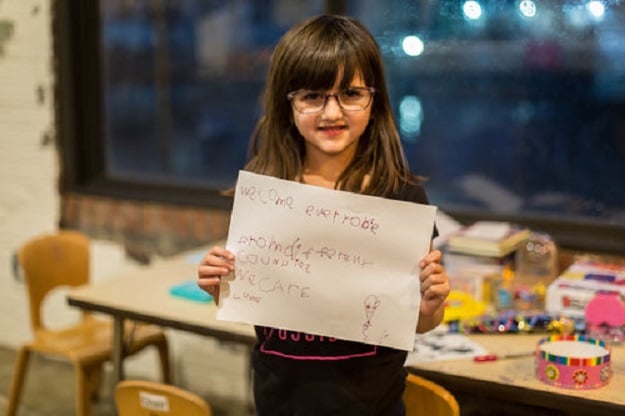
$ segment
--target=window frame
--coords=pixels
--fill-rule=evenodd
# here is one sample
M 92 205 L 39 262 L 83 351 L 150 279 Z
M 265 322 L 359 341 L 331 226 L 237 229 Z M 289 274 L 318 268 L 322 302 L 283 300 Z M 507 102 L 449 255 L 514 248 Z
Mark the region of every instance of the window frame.
M 69 0 L 53 0 L 53 35 L 57 138 L 61 163 L 59 185 L 61 195 L 67 192 L 137 201 L 155 201 L 173 205 L 202 207 L 227 210 L 232 207 L 232 197 L 223 195 L 220 190 L 209 190 L 200 187 L 138 182 L 107 177 L 106 173 L 102 111 L 101 59 L 99 54 L 100 30 L 99 1 Z M 442 211 L 461 223 L 466 224 L 479 220 L 511 221 L 551 235 L 561 248 L 625 255 L 625 226 L 598 222 L 565 220 L 524 215 L 500 215 L 489 212 L 462 210 L 448 210 L 441 207 Z M 327 0 L 326 9 L 331 13 L 339 13 L 347 9 L 346 1 Z
M 102 84 L 101 57 L 97 52 L 100 47 L 100 30 L 99 1 L 55 0 L 53 28 L 56 84 L 56 120 L 61 159 L 61 173 L 60 184 L 61 192 L 67 191 L 89 195 L 141 201 L 157 201 L 171 204 L 197 206 L 219 209 L 230 209 L 233 197 L 223 195 L 221 190 L 189 185 L 169 185 L 160 183 L 136 182 L 107 176 L 104 156 L 105 152 L 103 127 Z

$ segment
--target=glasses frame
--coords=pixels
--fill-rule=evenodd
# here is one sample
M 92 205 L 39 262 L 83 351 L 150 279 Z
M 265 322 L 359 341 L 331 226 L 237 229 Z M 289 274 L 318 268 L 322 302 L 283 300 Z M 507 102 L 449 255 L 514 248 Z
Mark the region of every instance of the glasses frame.
M 368 108 L 371 104 L 373 100 L 373 97 L 376 91 L 374 87 L 350 87 L 333 94 L 327 92 L 323 92 L 324 96 L 324 101 L 322 106 L 318 110 L 310 111 L 303 111 L 297 108 L 294 102 L 294 99 L 297 94 L 304 91 L 317 92 L 321 93 L 321 91 L 304 89 L 299 89 L 291 92 L 287 94 L 287 98 L 291 103 L 292 107 L 297 111 L 302 114 L 312 114 L 322 112 L 325 108 L 330 97 L 334 98 L 339 106 L 343 111 L 354 112 L 358 111 L 362 111 Z M 340 101 L 339 96 L 342 93 L 347 90 L 365 90 L 369 92 L 369 99 L 366 105 L 359 109 L 346 109 Z

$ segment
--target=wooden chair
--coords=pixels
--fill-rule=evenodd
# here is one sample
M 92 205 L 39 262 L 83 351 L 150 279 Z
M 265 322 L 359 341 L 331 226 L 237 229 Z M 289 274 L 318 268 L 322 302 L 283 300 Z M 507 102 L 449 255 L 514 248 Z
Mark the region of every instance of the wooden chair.
M 87 416 L 91 414 L 91 399 L 97 398 L 103 364 L 112 357 L 112 321 L 100 319 L 89 313 L 83 313 L 79 322 L 60 329 L 51 329 L 45 326 L 42 305 L 45 298 L 53 289 L 63 286 L 73 287 L 88 284 L 90 275 L 90 251 L 88 238 L 79 232 L 69 231 L 60 232 L 39 237 L 25 243 L 20 249 L 19 259 L 23 272 L 28 294 L 31 327 L 34 339 L 19 348 L 8 398 L 7 416 L 14 416 L 17 410 L 29 360 L 32 352 L 67 360 L 73 365 L 75 374 L 76 394 L 75 404 L 77 416 Z M 148 346 L 153 346 L 158 350 L 161 374 L 165 382 L 170 382 L 169 348 L 167 338 L 161 329 L 151 325 L 129 323 L 125 329 L 127 333 L 125 338 L 130 340 L 124 352 L 127 356 L 142 350 Z
M 459 404 L 453 395 L 443 387 L 431 381 L 416 375 L 409 373 L 406 380 L 406 386 L 403 395 L 403 399 L 406 410 L 406 416 L 421 416 L 425 415 L 440 416 L 460 416 Z
M 127 380 L 119 382 L 115 390 L 115 402 L 118 416 L 160 416 L 164 415 L 179 416 L 213 416 L 212 409 L 201 397 L 193 393 L 174 386 L 149 381 L 135 380 Z

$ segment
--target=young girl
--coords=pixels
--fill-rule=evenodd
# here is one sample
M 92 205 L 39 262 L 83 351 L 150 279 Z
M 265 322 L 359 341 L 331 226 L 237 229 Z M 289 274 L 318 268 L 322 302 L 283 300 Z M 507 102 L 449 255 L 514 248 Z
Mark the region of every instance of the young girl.
M 251 157 L 244 170 L 318 186 L 426 204 L 428 200 L 417 178 L 410 174 L 403 154 L 388 96 L 381 54 L 373 37 L 362 24 L 352 18 L 324 15 L 306 21 L 290 29 L 278 43 L 271 60 L 264 98 L 265 111 L 252 137 Z M 406 351 L 259 326 L 255 331 L 258 341 L 253 353 L 254 393 L 258 416 L 303 415 L 382 415 L 386 416 L 403 415 L 402 393 L 404 388 Z M 420 264 L 421 298 L 417 332 L 426 332 L 439 324 L 442 318 L 444 302 L 450 290 L 448 278 L 442 265 L 440 251 L 432 250 L 422 259 L 414 259 Z M 214 247 L 203 257 L 198 272 L 198 285 L 218 299 L 220 278 L 234 270 L 235 256 L 223 247 Z

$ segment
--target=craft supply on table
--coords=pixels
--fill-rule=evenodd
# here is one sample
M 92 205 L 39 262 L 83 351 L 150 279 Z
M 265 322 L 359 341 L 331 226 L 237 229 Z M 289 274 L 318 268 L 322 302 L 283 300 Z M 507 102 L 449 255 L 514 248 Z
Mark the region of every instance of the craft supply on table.
M 442 326 L 424 334 L 416 334 L 413 351 L 409 353 L 406 361 L 406 365 L 416 364 L 424 362 L 450 360 L 465 359 L 471 359 L 475 356 L 489 353 L 478 343 L 461 334 L 450 333 Z
M 625 297 L 625 263 L 600 261 L 590 256 L 581 256 L 547 287 L 545 310 L 550 313 L 556 313 L 577 318 L 583 318 L 585 314 L 585 308 L 595 295 L 600 292 L 611 291 L 618 292 Z
M 592 389 L 602 387 L 608 383 L 612 374 L 610 359 L 610 351 L 605 342 L 580 335 L 554 335 L 540 340 L 536 349 L 536 374 L 537 378 L 547 384 L 570 389 Z
M 455 332 L 475 334 L 516 333 L 535 333 L 570 334 L 584 332 L 584 327 L 583 320 L 548 314 L 538 311 L 514 311 L 510 310 L 494 315 L 483 315 L 467 319 L 462 319 L 448 322 L 448 327 L 450 332 Z
M 535 355 L 534 351 L 530 352 L 526 352 L 505 354 L 491 354 L 477 355 L 472 359 L 476 362 L 490 362 L 507 359 L 512 359 L 528 357 Z
M 487 306 L 485 303 L 477 300 L 471 295 L 467 293 L 452 290 L 449 294 L 446 300 L 444 314 L 443 322 L 448 322 L 467 319 L 475 318 L 482 315 L 486 312 Z
M 170 287 L 169 292 L 172 296 L 178 297 L 195 302 L 206 303 L 213 301 L 212 296 L 201 289 L 197 284 L 196 280 L 190 280 Z
M 585 309 L 585 318 L 588 336 L 599 339 L 612 344 L 617 344 L 625 342 L 625 300 L 623 295 L 615 291 L 605 291 L 603 292 L 598 292 L 590 301 Z
M 515 277 L 514 277 L 517 295 L 520 302 L 516 302 L 516 307 L 519 309 L 521 304 L 526 303 L 525 309 L 545 309 L 545 297 L 546 287 L 554 280 L 557 275 L 557 248 L 555 242 L 548 234 L 536 232 L 532 232 L 527 240 L 523 242 L 517 250 L 515 258 Z

